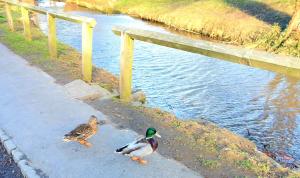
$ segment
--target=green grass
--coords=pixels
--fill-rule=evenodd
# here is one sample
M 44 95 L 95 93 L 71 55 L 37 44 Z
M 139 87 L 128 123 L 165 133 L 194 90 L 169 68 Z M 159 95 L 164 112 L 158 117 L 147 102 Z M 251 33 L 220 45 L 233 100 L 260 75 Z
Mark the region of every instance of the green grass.
M 17 53 L 21 55 L 33 54 L 32 53 L 33 50 L 38 56 L 40 56 L 41 60 L 48 60 L 49 58 L 48 52 L 47 39 L 41 32 L 37 31 L 34 29 L 32 33 L 33 33 L 35 38 L 33 41 L 29 41 L 25 39 L 22 33 L 23 32 L 19 30 L 15 33 L 11 32 L 10 31 L 7 24 L 6 23 L 6 19 L 4 18 L 0 18 L 0 28 L 5 35 L 2 35 L 1 40 L 1 41 L 5 43 Z M 19 29 L 22 27 L 21 26 L 20 22 L 16 21 L 15 20 L 15 25 L 17 28 L 15 29 Z
M 254 165 L 253 164 L 250 160 L 246 159 L 246 160 L 237 161 L 237 165 L 242 168 L 247 170 L 251 170 L 252 169 Z
M 245 170 L 249 171 L 253 171 L 258 175 L 264 175 L 264 176 L 268 175 L 271 171 L 270 164 L 265 162 L 261 162 L 254 164 L 254 161 L 251 159 L 249 159 L 245 158 L 245 159 L 237 161 L 236 164 L 239 167 Z
M 14 49 L 15 49 L 15 52 L 21 55 L 33 54 L 32 53 L 32 49 L 36 50 L 36 55 L 38 55 L 41 61 L 42 60 L 47 60 L 49 59 L 48 48 L 46 41 L 43 38 L 30 41 L 25 40 L 23 35 L 18 33 L 6 33 L 6 35 L 4 39 L 3 40 L 8 42 L 9 40 L 9 46 Z M 28 47 L 30 46 L 31 48 Z
M 117 12 L 127 14 L 148 20 L 162 23 L 179 30 L 188 31 L 222 41 L 237 45 L 243 45 L 250 48 L 251 47 L 266 50 L 271 49 L 273 44 L 279 40 L 294 10 L 294 4 L 295 0 L 220 0 L 153 0 L 149 1 L 141 0 L 96 0 L 92 2 L 87 0 L 79 0 L 79 4 L 90 8 L 94 8 L 108 13 Z M 298 37 L 294 35 L 274 52 L 277 53 L 300 57 L 300 46 Z M 279 33 L 273 30 L 280 26 Z M 77 2 L 74 0 L 66 0 L 70 2 Z M 270 33 L 270 31 L 275 33 Z
M 214 169 L 219 167 L 220 166 L 220 162 L 219 160 L 205 159 L 201 157 L 198 158 L 198 159 L 201 165 L 207 168 Z

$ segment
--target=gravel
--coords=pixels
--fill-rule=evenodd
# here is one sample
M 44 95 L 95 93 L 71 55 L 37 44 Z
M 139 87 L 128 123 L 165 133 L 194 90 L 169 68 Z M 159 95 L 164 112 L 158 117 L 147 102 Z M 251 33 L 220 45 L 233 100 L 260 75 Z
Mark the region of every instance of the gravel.
M 12 156 L 7 153 L 1 142 L 0 144 L 0 177 L 3 178 L 23 178 L 23 177 L 20 170 L 17 166 L 15 162 L 13 161 Z

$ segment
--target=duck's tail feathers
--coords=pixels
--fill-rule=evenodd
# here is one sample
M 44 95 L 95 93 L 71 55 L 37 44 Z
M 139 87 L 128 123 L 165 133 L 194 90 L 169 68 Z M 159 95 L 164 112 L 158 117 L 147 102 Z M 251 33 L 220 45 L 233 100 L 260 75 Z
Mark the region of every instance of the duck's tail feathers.
M 125 146 L 120 148 L 115 151 L 117 153 L 122 153 L 123 150 L 129 146 L 127 145 Z

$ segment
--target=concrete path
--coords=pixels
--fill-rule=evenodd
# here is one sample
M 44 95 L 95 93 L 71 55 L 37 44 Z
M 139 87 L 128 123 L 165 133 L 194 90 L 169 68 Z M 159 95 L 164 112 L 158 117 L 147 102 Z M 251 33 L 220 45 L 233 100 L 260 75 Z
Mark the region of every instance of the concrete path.
M 75 143 L 66 143 L 62 142 L 62 136 L 77 125 L 86 121 L 90 115 L 94 114 L 102 119 L 107 119 L 104 115 L 81 101 L 69 98 L 62 86 L 56 84 L 54 79 L 39 69 L 31 66 L 23 59 L 13 53 L 4 46 L 0 44 L 0 117 L 0 128 L 3 128 L 13 139 L 18 148 L 24 152 L 34 167 L 42 170 L 47 176 L 55 178 L 88 178 L 92 177 L 111 178 L 143 178 L 154 178 L 158 177 L 165 178 L 188 178 L 199 177 L 201 176 L 177 162 L 164 157 L 156 153 L 146 159 L 150 162 L 147 166 L 142 166 L 129 160 L 129 158 L 114 153 L 114 150 L 118 147 L 137 137 L 136 133 L 130 130 L 120 130 L 110 125 L 105 125 L 101 127 L 99 133 L 90 140 L 93 145 L 89 150 Z

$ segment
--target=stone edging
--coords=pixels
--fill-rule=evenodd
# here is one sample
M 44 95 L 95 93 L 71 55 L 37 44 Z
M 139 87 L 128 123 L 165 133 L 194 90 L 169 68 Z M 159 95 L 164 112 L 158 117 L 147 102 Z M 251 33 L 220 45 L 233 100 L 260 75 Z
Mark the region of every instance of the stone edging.
M 12 155 L 13 159 L 17 165 L 20 169 L 22 173 L 22 175 L 26 178 L 43 178 L 48 177 L 43 174 L 41 174 L 41 171 L 32 167 L 29 160 L 28 159 L 17 147 L 10 136 L 8 136 L 4 130 L 0 128 L 0 140 L 1 142 L 4 146 L 7 152 Z

